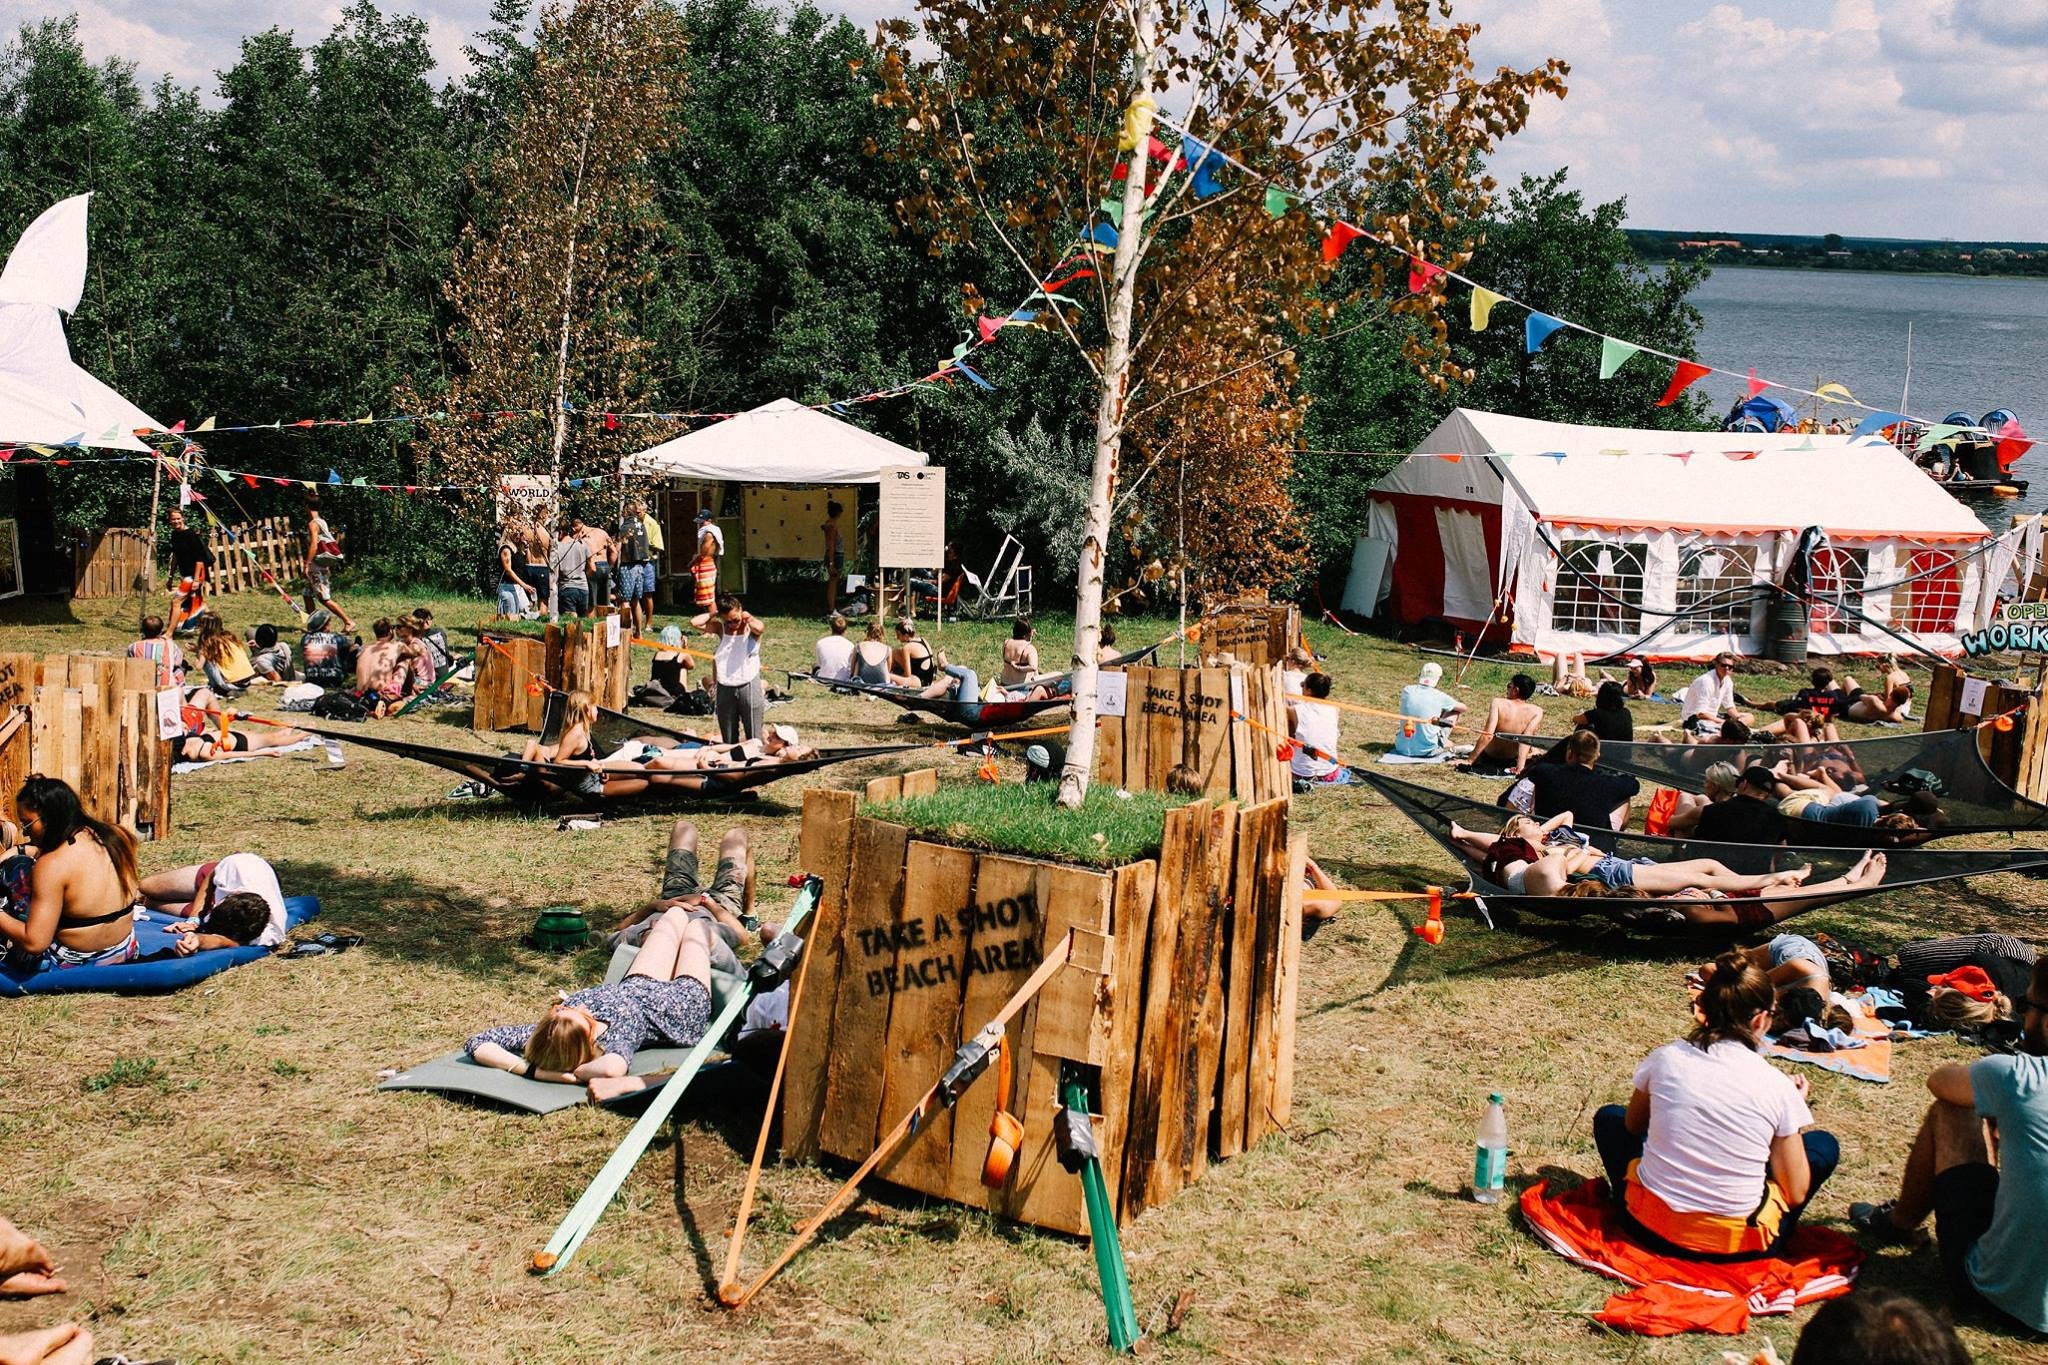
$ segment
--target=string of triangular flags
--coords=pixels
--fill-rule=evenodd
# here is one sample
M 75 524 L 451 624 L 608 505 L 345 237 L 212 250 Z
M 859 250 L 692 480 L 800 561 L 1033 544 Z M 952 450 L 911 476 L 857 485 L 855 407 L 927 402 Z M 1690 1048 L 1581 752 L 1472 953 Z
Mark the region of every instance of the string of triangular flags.
M 195 460 L 189 470 L 181 467 L 174 457 L 138 454 L 79 458 L 64 455 L 60 449 L 37 445 L 0 449 L 0 467 L 30 465 L 74 468 L 128 465 L 152 466 L 162 459 L 182 486 L 186 502 L 204 502 L 204 495 L 195 488 L 201 469 L 223 484 L 240 484 L 254 490 L 269 486 L 321 491 L 353 489 L 410 495 L 440 495 L 484 491 L 510 492 L 505 484 L 487 480 L 474 483 L 407 484 L 374 482 L 363 475 L 345 479 L 339 471 L 331 468 L 324 479 L 309 479 L 222 468 Z M 621 472 L 564 478 L 563 486 L 572 490 L 626 478 Z M 180 454 L 203 453 L 203 448 L 188 440 Z M 20 456 L 15 451 L 22 449 L 36 451 L 36 456 Z

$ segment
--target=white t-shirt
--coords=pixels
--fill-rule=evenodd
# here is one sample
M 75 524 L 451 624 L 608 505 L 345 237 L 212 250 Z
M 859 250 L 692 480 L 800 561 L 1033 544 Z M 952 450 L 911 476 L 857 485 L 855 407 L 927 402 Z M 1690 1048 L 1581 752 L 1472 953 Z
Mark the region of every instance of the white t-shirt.
M 1288 668 L 1283 668 L 1283 691 L 1289 695 L 1300 695 L 1307 675 L 1307 671 Z
M 1763 1192 L 1772 1140 L 1797 1134 L 1814 1120 L 1789 1078 L 1743 1043 L 1723 1040 L 1703 1051 L 1686 1040 L 1667 1044 L 1650 1054 L 1636 1070 L 1632 1084 L 1651 1096 L 1650 1125 L 1637 1179 L 1674 1210 L 1744 1218 L 1757 1208 Z
M 1316 702 L 1299 701 L 1292 703 L 1296 718 L 1295 739 L 1304 747 L 1298 748 L 1292 757 L 1290 765 L 1294 775 L 1309 778 L 1326 778 L 1338 765 L 1332 758 L 1325 756 L 1337 754 L 1339 743 L 1339 713 L 1334 706 Z M 1321 753 L 1309 753 L 1310 747 Z
M 1719 677 L 1714 670 L 1710 669 L 1694 679 L 1687 687 L 1681 699 L 1681 719 L 1697 715 L 1719 717 L 1723 711 L 1735 704 L 1733 674 L 1725 678 Z
M 814 650 L 814 670 L 818 677 L 829 679 L 846 679 L 852 677 L 855 643 L 843 635 L 829 635 L 818 640 Z
M 721 633 L 714 654 L 715 676 L 717 684 L 724 686 L 742 686 L 752 682 L 760 676 L 760 638 L 743 626 L 738 630 Z
M 286 941 L 287 931 L 283 894 L 276 872 L 268 862 L 253 853 L 235 853 L 220 859 L 214 867 L 208 909 L 217 905 L 229 895 L 244 892 L 258 894 L 271 910 L 269 922 L 255 944 L 273 949 Z
M 722 558 L 725 551 L 722 529 L 713 521 L 697 522 L 693 544 L 700 544 L 707 534 L 712 538 L 714 555 Z

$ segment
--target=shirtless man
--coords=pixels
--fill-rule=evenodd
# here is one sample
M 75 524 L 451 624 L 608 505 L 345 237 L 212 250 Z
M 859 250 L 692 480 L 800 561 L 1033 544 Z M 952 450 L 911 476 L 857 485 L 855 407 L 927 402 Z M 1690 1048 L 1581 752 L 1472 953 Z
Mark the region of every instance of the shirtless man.
M 1517 673 L 1509 681 L 1503 695 L 1493 700 L 1470 761 L 1461 767 L 1467 771 L 1483 768 L 1497 768 L 1518 774 L 1531 752 L 1531 746 L 1506 739 L 1501 736 L 1534 734 L 1540 730 L 1543 720 L 1542 709 L 1530 700 L 1536 689 L 1535 681 L 1528 674 Z

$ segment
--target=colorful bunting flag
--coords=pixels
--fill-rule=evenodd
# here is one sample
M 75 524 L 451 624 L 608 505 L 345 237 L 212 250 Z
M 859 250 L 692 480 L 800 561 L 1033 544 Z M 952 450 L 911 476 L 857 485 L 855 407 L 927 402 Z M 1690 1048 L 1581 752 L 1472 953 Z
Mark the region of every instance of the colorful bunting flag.
M 1634 356 L 1642 349 L 1635 344 L 1615 338 L 1603 336 L 1599 377 L 1603 381 L 1608 380 Z
M 1350 242 L 1363 235 L 1362 230 L 1338 219 L 1331 225 L 1322 244 L 1322 257 L 1326 264 L 1334 264 L 1343 253 Z
M 1852 435 L 1859 437 L 1873 433 L 1907 419 L 1902 414 L 1893 412 L 1873 412 L 1864 418 L 1853 431 Z
M 1658 401 L 1657 407 L 1670 407 L 1688 386 L 1711 372 L 1711 367 L 1689 360 L 1680 360 L 1663 395 Z
M 1210 146 L 1190 136 L 1183 136 L 1182 155 L 1189 170 L 1192 191 L 1198 201 L 1222 192 L 1224 187 L 1216 178 L 1216 173 L 1228 166 L 1227 158 Z
M 1770 384 L 1758 378 L 1755 368 L 1751 367 L 1748 372 L 1747 381 L 1747 394 L 1748 398 L 1754 398 L 1763 392 Z
M 1470 301 L 1470 325 L 1474 331 L 1485 331 L 1489 325 L 1491 310 L 1495 304 L 1501 301 L 1503 296 L 1485 288 L 1474 286 Z
M 1840 383 L 1830 382 L 1819 386 L 1814 392 L 1816 397 L 1827 401 L 1854 405 L 1856 401 L 1848 389 Z
M 1408 289 L 1410 294 L 1422 293 L 1429 289 L 1432 281 L 1446 273 L 1443 268 L 1421 258 L 1414 257 L 1410 259 L 1408 275 Z
M 997 387 L 963 363 L 955 363 L 952 368 L 956 370 L 982 389 L 993 392 Z
M 331 485 L 338 485 L 343 483 L 344 481 L 337 471 L 330 467 L 326 482 Z
M 1554 333 L 1566 325 L 1561 319 L 1539 312 L 1532 312 L 1525 320 L 1525 348 L 1528 353 L 1536 353 Z
M 1759 450 L 1731 450 L 1722 452 L 1728 460 L 1739 462 L 1753 460 L 1760 454 Z
M 1277 219 L 1285 216 L 1290 206 L 1290 197 L 1285 190 L 1269 185 L 1264 192 L 1264 206 L 1267 213 Z

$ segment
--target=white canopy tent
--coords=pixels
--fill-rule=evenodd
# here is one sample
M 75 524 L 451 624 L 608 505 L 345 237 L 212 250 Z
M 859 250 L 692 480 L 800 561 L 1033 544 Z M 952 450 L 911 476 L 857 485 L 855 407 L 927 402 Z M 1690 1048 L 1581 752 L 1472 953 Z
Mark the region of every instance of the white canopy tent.
M 78 195 L 51 206 L 24 231 L 0 273 L 0 441 L 33 444 L 67 444 L 137 451 L 149 448 L 133 434 L 138 429 L 162 429 L 159 423 L 78 365 L 71 358 L 61 316 L 75 311 L 82 296 L 87 260 L 87 212 L 90 195 Z
M 785 397 L 626 457 L 625 473 L 718 482 L 834 485 L 879 483 L 883 467 L 927 465 L 927 456 Z
M 1564 424 L 1461 409 L 1446 417 L 1407 459 L 1375 485 L 1367 530 L 1358 540 L 1344 606 L 1366 615 L 1384 605 L 1403 624 L 1438 619 L 1471 633 L 1508 622 L 1513 642 L 1545 653 L 1639 651 L 1667 657 L 1706 657 L 1723 648 L 1763 652 L 1767 609 L 1753 585 L 1781 581 L 1804 529 L 1819 526 L 1828 538 L 1814 558 L 1814 585 L 1932 651 L 1958 653 L 1958 634 L 1988 622 L 1998 589 L 2016 568 L 2029 576 L 2039 554 L 2040 526 L 2032 521 L 1997 542 L 1977 517 L 1881 439 L 1825 435 L 1649 431 Z M 1887 651 L 1899 641 L 1848 613 L 1816 604 L 1809 614 L 1809 651 L 1822 654 Z

